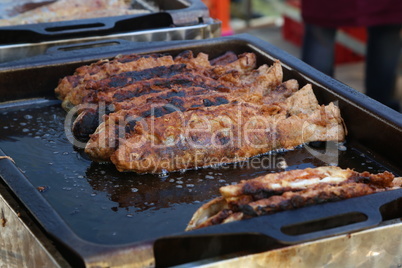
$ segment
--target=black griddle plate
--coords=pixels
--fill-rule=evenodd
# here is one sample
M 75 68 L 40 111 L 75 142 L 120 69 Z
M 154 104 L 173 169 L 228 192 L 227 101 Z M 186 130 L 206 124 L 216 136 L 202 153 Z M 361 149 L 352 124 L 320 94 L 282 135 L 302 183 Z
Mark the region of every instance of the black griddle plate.
M 0 160 L 0 176 L 54 240 L 60 242 L 66 250 L 73 252 L 86 263 L 128 250 L 136 255 L 144 246 L 153 244 L 157 265 L 164 266 L 236 252 L 254 252 L 376 226 L 382 221 L 402 216 L 402 190 L 397 190 L 294 210 L 223 225 L 210 227 L 186 233 L 182 233 L 193 213 L 202 204 L 219 195 L 219 187 L 257 176 L 267 172 L 282 171 L 285 162 L 285 170 L 328 165 L 321 156 L 315 157 L 310 152 L 325 154 L 331 149 L 333 154 L 331 159 L 342 168 L 353 168 L 357 171 L 381 172 L 387 170 L 398 176 L 402 175 L 402 115 L 376 102 L 333 79 L 322 74 L 279 49 L 250 35 L 240 35 L 206 40 L 178 42 L 159 42 L 148 44 L 133 44 L 129 42 L 122 42 L 121 46 L 88 48 L 76 51 L 65 51 L 17 62 L 0 69 L 0 97 L 4 100 L 18 100 L 14 102 L 6 102 L 0 105 L 0 147 L 5 155 L 12 157 L 16 164 L 6 159 Z M 347 140 L 344 144 L 326 143 L 312 144 L 289 151 L 277 152 L 258 157 L 257 160 L 160 176 L 118 172 L 112 165 L 92 163 L 81 150 L 77 149 L 68 141 L 64 131 L 65 112 L 54 98 L 53 92 L 59 78 L 71 74 L 76 67 L 102 58 L 111 57 L 121 53 L 139 53 L 166 52 L 174 55 L 186 49 L 208 53 L 213 58 L 230 49 L 237 53 L 256 52 L 259 66 L 264 63 L 271 64 L 274 59 L 280 59 L 284 69 L 284 79 L 296 78 L 302 86 L 310 81 L 320 104 L 326 104 L 333 100 L 340 108 L 348 130 Z M 31 100 L 19 100 L 27 96 L 36 98 Z

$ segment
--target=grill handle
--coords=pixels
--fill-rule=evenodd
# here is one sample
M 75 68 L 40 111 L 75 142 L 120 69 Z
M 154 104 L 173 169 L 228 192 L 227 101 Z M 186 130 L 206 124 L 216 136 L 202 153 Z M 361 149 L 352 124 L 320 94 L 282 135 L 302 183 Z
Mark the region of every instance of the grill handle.
M 152 53 L 152 51 L 163 49 L 167 43 L 183 46 L 183 51 L 186 45 L 190 44 L 193 40 L 175 40 L 167 42 L 165 41 L 143 42 L 137 42 L 121 39 L 104 39 L 106 40 L 101 40 L 89 42 L 80 42 L 54 46 L 50 47 L 41 55 L 21 59 L 11 62 L 0 63 L 0 69 L 3 67 L 10 68 L 11 65 L 14 68 L 25 68 L 25 66 L 58 64 L 63 62 L 67 59 L 78 58 L 83 62 L 81 65 L 90 63 L 101 59 L 112 58 L 119 54 L 130 54 L 134 52 L 137 53 Z
M 168 13 L 162 12 L 144 15 L 127 15 L 111 17 L 88 19 L 65 21 L 56 22 L 21 25 L 0 27 L 0 44 L 33 43 L 47 41 L 67 39 L 85 37 L 98 35 L 100 36 L 109 35 L 117 33 L 141 31 L 172 27 L 173 23 L 173 17 Z
M 179 235 L 187 236 L 248 233 L 261 234 L 267 236 L 276 240 L 278 243 L 286 245 L 300 243 L 332 236 L 344 234 L 353 232 L 377 226 L 382 222 L 384 218 L 391 219 L 382 215 L 382 207 L 397 202 L 399 203 L 393 207 L 398 207 L 395 211 L 393 218 L 402 216 L 399 211 L 399 206 L 402 206 L 402 189 L 398 189 L 340 201 L 321 204 L 273 214 L 252 218 L 251 219 L 203 228 Z
M 325 208 L 319 212 L 320 207 L 314 207 L 310 212 L 305 214 L 301 211 L 296 212 L 291 218 L 284 215 L 279 214 L 275 222 L 277 223 L 267 230 L 266 228 L 260 229 L 260 233 L 273 237 L 283 244 L 295 244 L 327 237 L 337 235 L 349 233 L 377 226 L 382 220 L 382 216 L 378 208 L 372 207 L 369 203 L 359 207 L 346 205 L 342 210 L 337 210 L 337 206 Z M 259 226 L 264 226 L 263 220 Z
M 132 44 L 132 42 L 122 39 L 111 39 L 109 40 L 103 40 L 90 42 L 80 43 L 76 43 L 63 45 L 53 46 L 48 48 L 45 53 L 46 54 L 48 55 L 56 53 L 72 53 L 83 50 L 88 49 L 95 49 L 93 48 L 101 49 L 103 48 L 108 49 L 113 46 L 119 46 L 119 47 L 127 45 Z
M 261 229 L 261 233 L 268 235 L 276 239 L 281 243 L 286 244 L 294 244 L 336 235 L 345 234 L 378 226 L 385 218 L 382 212 L 382 208 L 388 204 L 399 202 L 402 197 L 402 189 L 398 189 L 350 199 L 337 202 L 323 204 L 318 206 L 306 207 L 305 209 L 295 210 L 292 216 L 284 214 L 273 214 L 275 224 L 272 229 L 268 230 Z M 400 217 L 399 213 L 397 208 L 394 212 L 393 218 Z M 297 228 L 305 228 L 313 230 L 304 232 Z M 314 232 L 315 226 L 320 228 Z
M 160 28 L 165 27 L 170 27 L 173 23 L 171 16 L 167 13 L 159 12 L 161 13 L 134 15 L 127 15 L 112 17 L 108 17 L 92 19 L 73 20 L 69 21 L 63 21 L 56 23 L 48 23 L 38 24 L 33 28 L 35 32 L 42 35 L 54 36 L 60 36 L 73 34 L 76 36 L 81 33 L 93 35 L 94 33 L 107 34 L 111 34 L 115 32 L 136 31 Z
M 37 27 L 35 31 L 40 34 L 45 35 L 56 35 L 78 33 L 94 31 L 110 30 L 114 27 L 114 23 L 110 21 L 102 21 L 95 22 L 97 21 L 89 22 L 85 23 L 84 21 L 79 23 L 74 23 L 74 21 L 66 23 L 63 25 L 57 26 L 53 25 L 49 27 L 46 26 L 42 27 Z

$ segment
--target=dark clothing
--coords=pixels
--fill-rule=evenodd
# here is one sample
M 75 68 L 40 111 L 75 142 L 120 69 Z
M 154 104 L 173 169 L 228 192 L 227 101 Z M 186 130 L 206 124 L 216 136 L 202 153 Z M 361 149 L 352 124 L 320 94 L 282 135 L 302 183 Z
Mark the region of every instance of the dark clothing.
M 367 28 L 368 34 L 366 53 L 365 82 L 366 94 L 370 97 L 396 110 L 400 110 L 399 104 L 393 97 L 396 81 L 399 60 L 399 56 L 402 46 L 402 42 L 400 37 L 401 25 L 383 25 L 381 26 L 373 26 Z M 305 24 L 305 31 L 302 52 L 302 60 L 324 73 L 330 76 L 334 75 L 335 44 L 336 28 L 328 28 L 309 24 Z
M 301 56 L 302 60 L 318 70 L 330 76 L 334 75 L 335 48 L 335 39 L 337 30 L 334 28 L 321 27 L 306 23 L 304 29 L 304 36 Z
M 402 46 L 402 41 L 400 37 L 401 29 L 401 25 L 382 25 L 380 26 L 373 26 L 368 28 L 368 38 L 366 52 L 365 85 L 367 95 L 396 110 L 400 110 L 399 103 L 393 99 L 394 90 L 396 85 L 397 72 L 399 60 L 399 56 Z
M 361 26 L 367 28 L 368 36 L 366 51 L 365 86 L 367 95 L 396 110 L 400 110 L 399 103 L 393 99 L 397 75 L 397 69 L 399 61 L 399 56 L 402 46 L 401 36 L 402 22 L 402 0 L 331 0 L 327 1 L 319 0 L 302 0 L 302 17 L 305 23 L 305 29 L 302 52 L 302 60 L 331 77 L 334 73 L 335 40 L 337 28 L 347 26 Z
M 302 15 L 304 22 L 325 27 L 360 26 L 369 26 L 391 24 L 402 24 L 402 0 L 332 0 L 328 1 L 318 0 L 303 0 L 301 5 Z

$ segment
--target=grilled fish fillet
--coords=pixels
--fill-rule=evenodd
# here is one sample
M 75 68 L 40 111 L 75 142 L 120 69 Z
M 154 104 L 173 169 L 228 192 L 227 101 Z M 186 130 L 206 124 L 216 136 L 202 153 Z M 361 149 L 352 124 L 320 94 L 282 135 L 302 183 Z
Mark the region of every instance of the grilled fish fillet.
M 173 59 L 172 56 L 159 54 L 143 55 L 130 55 L 118 57 L 110 61 L 106 60 L 97 62 L 88 66 L 83 66 L 77 69 L 74 75 L 65 77 L 60 81 L 58 86 L 55 91 L 63 101 L 63 105 L 67 110 L 72 105 L 91 102 L 91 99 L 83 99 L 88 95 L 92 96 L 104 92 L 108 93 L 109 98 L 112 98 L 116 90 L 124 89 L 125 87 L 132 88 L 134 82 L 145 81 L 159 77 L 168 78 L 178 74 L 197 74 L 201 75 L 205 72 L 205 77 L 209 77 L 217 80 L 228 80 L 232 83 L 239 80 L 241 74 L 246 74 L 255 68 L 256 60 L 254 53 L 246 53 L 239 55 L 238 59 L 224 66 L 220 65 L 214 66 L 209 63 L 207 54 L 201 53 L 194 57 L 192 51 L 185 51 Z M 102 99 L 107 102 L 113 102 L 114 99 Z M 254 76 L 258 76 L 259 71 L 253 71 Z
M 158 102 L 162 99 L 168 101 L 173 98 L 172 102 L 177 101 L 179 96 L 183 102 L 184 97 L 204 94 L 207 102 L 207 93 L 212 91 L 232 93 L 235 91 L 252 92 L 252 94 L 269 90 L 281 82 L 282 76 L 280 63 L 275 63 L 271 68 L 264 65 L 254 70 L 256 60 L 253 53 L 244 53 L 234 60 L 230 57 L 231 62 L 226 58 L 213 61 L 216 66 L 211 66 L 206 54 L 200 53 L 195 58 L 191 51 L 185 51 L 177 56 L 174 60 L 174 64 L 167 66 L 158 66 L 141 70 L 136 69 L 137 65 L 130 62 L 127 65 L 134 65 L 134 71 L 127 71 L 110 76 L 106 73 L 90 66 L 89 70 L 77 70 L 86 73 L 94 73 L 92 79 L 80 80 L 80 73 L 62 80 L 55 92 L 70 92 L 69 95 L 64 94 L 63 105 L 67 110 L 69 106 L 80 103 L 95 104 L 80 110 L 80 114 L 73 126 L 73 132 L 76 138 L 86 142 L 99 124 L 99 111 L 94 107 L 100 103 L 105 106 L 112 104 L 107 111 L 102 111 L 107 114 L 121 110 L 132 109 L 138 105 L 147 102 L 153 103 Z M 130 66 L 125 66 L 119 69 L 127 70 Z M 227 64 L 222 66 L 223 59 Z M 77 85 L 70 83 L 77 81 Z M 106 70 L 110 69 L 109 65 Z M 63 95 L 59 94 L 62 99 Z M 233 82 L 237 82 L 236 86 Z
M 342 141 L 346 133 L 338 107 L 331 103 L 326 106 L 319 105 L 310 84 L 300 89 L 296 80 L 289 80 L 282 83 L 283 76 L 280 62 L 276 61 L 270 66 L 264 64 L 256 68 L 256 55 L 252 53 L 235 54 L 229 53 L 210 61 L 207 54 L 198 53 L 195 57 L 191 51 L 185 51 L 174 57 L 158 54 L 121 56 L 112 60 L 107 60 L 78 68 L 74 74 L 61 80 L 56 92 L 63 101 L 63 105 L 67 110 L 71 105 L 92 104 L 90 108 L 80 108 L 80 113 L 74 123 L 73 130 L 75 136 L 86 140 L 90 137 L 84 151 L 95 161 L 110 161 L 121 171 L 134 171 L 140 173 L 154 173 L 236 162 L 280 148 L 289 149 L 301 144 L 312 141 Z
M 320 107 L 311 114 L 288 115 L 283 113 L 272 115 L 271 107 L 264 105 L 255 105 L 245 102 L 241 102 L 202 108 L 181 113 L 176 112 L 157 118 L 146 118 L 137 125 L 130 136 L 120 143 L 115 153 L 111 156 L 111 160 L 120 171 L 134 170 L 140 173 L 158 173 L 164 170 L 171 171 L 240 161 L 275 149 L 284 148 L 289 149 L 301 144 L 312 141 L 333 140 L 342 141 L 344 137 L 343 127 L 339 119 L 339 109 L 332 104 L 326 107 Z
M 210 201 L 199 208 L 194 214 L 188 225 L 186 230 L 192 230 L 212 225 L 230 222 L 273 213 L 285 210 L 290 210 L 316 204 L 341 200 L 371 194 L 378 192 L 400 188 L 402 184 L 402 178 L 395 178 L 393 174 L 387 172 L 376 174 L 371 174 L 368 172 L 359 173 L 350 169 L 343 169 L 333 166 L 324 166 L 322 167 L 293 170 L 276 173 L 267 174 L 253 179 L 241 181 L 239 184 L 226 186 L 220 188 L 221 196 Z
M 134 55 L 130 55 L 118 57 L 112 60 L 102 60 L 88 66 L 84 66 L 77 68 L 74 74 L 70 76 L 67 76 L 61 79 L 55 91 L 56 95 L 63 101 L 62 106 L 67 110 L 71 109 L 74 106 L 83 103 L 82 99 L 91 92 L 90 85 L 94 82 L 123 72 L 134 71 L 139 71 L 159 66 L 168 66 L 174 64 L 173 57 L 159 54 L 153 54 L 145 56 Z
M 171 113 L 176 112 L 176 117 L 180 117 L 181 113 L 185 113 L 190 110 L 194 112 L 203 107 L 219 106 L 233 102 L 241 101 L 263 105 L 261 91 L 270 89 L 270 85 L 265 87 L 257 86 L 253 87 L 248 84 L 239 85 L 239 87 L 231 86 L 229 91 L 219 83 L 209 83 L 208 80 L 202 79 L 200 85 L 193 82 L 198 80 L 194 75 L 191 83 L 180 84 L 178 89 L 173 81 L 169 82 L 171 89 L 159 91 L 154 89 L 155 92 L 138 96 L 128 100 L 124 100 L 120 102 L 114 102 L 114 106 L 115 112 L 105 119 L 91 137 L 86 147 L 87 154 L 93 159 L 100 161 L 110 161 L 110 154 L 119 144 L 117 136 L 119 135 L 126 139 L 132 134 L 135 122 L 141 119 L 152 116 L 151 121 L 155 118 L 164 116 Z M 296 80 L 290 80 L 283 83 L 279 88 L 271 90 L 274 92 L 268 97 L 264 97 L 267 103 L 272 102 L 268 108 L 271 112 L 278 112 L 281 108 L 273 102 L 279 103 L 298 89 L 298 84 Z M 280 66 L 277 62 L 271 70 L 262 76 L 275 76 Z M 86 129 L 82 127 L 72 127 L 77 130 L 76 136 L 86 136 Z M 275 79 L 274 78 L 268 79 L 268 83 L 264 83 L 262 77 L 259 82 L 266 85 Z M 75 126 L 83 121 L 78 118 L 73 125 Z M 183 81 L 183 77 L 176 77 L 177 81 Z M 274 84 L 279 83 L 280 79 L 279 77 Z M 92 112 L 92 116 L 97 116 L 96 112 Z M 130 125 L 128 129 L 120 127 Z M 84 117 L 87 113 L 82 114 Z M 129 91 L 132 93 L 136 91 Z
M 263 105 L 267 105 L 267 111 L 271 114 L 277 113 L 284 108 L 277 105 L 297 90 L 298 84 L 296 80 L 289 80 L 277 87 L 270 95 L 263 98 L 261 95 L 248 92 L 248 94 L 242 94 L 243 92 L 220 93 L 209 90 L 209 92 L 204 89 L 202 90 L 202 95 L 198 94 L 199 88 L 196 93 L 189 88 L 179 91 L 180 95 L 167 98 L 158 99 L 161 95 L 157 96 L 153 96 L 149 99 L 139 98 L 140 102 L 135 105 L 132 109 L 119 111 L 108 116 L 91 137 L 86 147 L 86 153 L 98 161 L 109 161 L 112 154 L 117 149 L 118 145 L 134 132 L 134 128 L 138 120 L 141 120 L 152 115 L 154 119 L 177 111 L 184 112 L 190 110 L 195 111 L 196 108 L 218 106 L 227 103 L 241 100 L 248 103 L 253 103 L 257 105 L 256 107 Z M 163 92 L 162 97 L 166 94 L 171 95 L 170 92 Z M 175 114 L 180 117 L 180 112 Z M 152 107 L 148 101 L 152 101 Z M 189 93 L 195 94 L 191 97 Z M 75 121 L 80 123 L 80 120 Z

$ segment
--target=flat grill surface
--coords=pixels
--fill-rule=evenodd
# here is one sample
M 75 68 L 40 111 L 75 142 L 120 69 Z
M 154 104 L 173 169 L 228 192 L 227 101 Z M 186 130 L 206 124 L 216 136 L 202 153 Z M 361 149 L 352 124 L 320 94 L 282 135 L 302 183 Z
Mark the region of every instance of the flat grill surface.
M 47 97 L 34 100 L 0 104 L 0 149 L 13 159 L 27 179 L 46 200 L 52 208 L 73 231 L 76 235 L 85 241 L 103 245 L 118 245 L 133 244 L 183 232 L 190 218 L 199 206 L 217 196 L 219 187 L 270 172 L 326 165 L 303 146 L 293 150 L 273 152 L 241 163 L 160 175 L 138 175 L 134 173 L 120 173 L 111 164 L 100 164 L 90 161 L 82 151 L 73 147 L 66 137 L 64 122 L 66 115 L 59 101 L 55 99 L 53 92 L 59 78 L 70 74 L 77 66 L 95 61 L 95 58 L 85 58 L 89 54 L 84 51 L 80 64 L 74 57 L 78 53 L 73 51 L 70 59 L 65 55 L 60 59 L 50 57 L 41 68 L 22 64 L 16 67 L 7 67 L 0 71 L 0 87 L 3 93 L 8 92 L 26 96 Z M 316 95 L 321 104 L 337 101 L 349 132 L 345 144 L 334 144 L 339 155 L 339 167 L 352 168 L 358 171 L 381 172 L 388 170 L 398 176 L 402 175 L 401 167 L 397 164 L 401 154 L 400 147 L 402 123 L 391 120 L 393 115 L 384 107 L 366 100 L 352 91 L 342 91 L 342 85 L 327 77 L 321 78 L 319 74 L 300 63 L 304 70 L 292 69 L 291 64 L 297 60 L 264 42 L 245 35 L 240 37 L 226 38 L 179 43 L 160 43 L 153 47 L 132 48 L 125 53 L 136 51 L 141 53 L 164 52 L 176 55 L 185 49 L 191 49 L 196 53 L 202 51 L 214 57 L 222 54 L 230 48 L 236 53 L 255 52 L 258 58 L 257 65 L 272 63 L 273 58 L 279 58 L 284 64 L 284 80 L 296 78 L 302 86 L 308 82 L 313 82 Z M 308 147 L 318 152 L 325 153 L 325 143 L 314 143 Z M 111 51 L 102 53 L 98 49 L 95 57 L 102 58 L 118 54 Z M 313 81 L 317 79 L 334 88 L 330 90 Z M 43 72 L 50 78 L 43 81 L 38 78 Z M 82 251 L 92 246 L 84 243 Z M 36 207 L 32 206 L 30 210 L 35 214 Z M 370 109 L 376 109 L 378 113 L 374 114 Z M 347 199 L 348 204 L 356 201 Z M 204 233 L 208 233 L 209 228 L 205 228 Z M 301 72 L 308 74 L 307 79 Z
M 119 173 L 112 164 L 100 164 L 90 161 L 81 150 L 76 150 L 68 140 L 64 132 L 64 122 L 66 113 L 61 107 L 59 101 L 50 101 L 37 105 L 33 104 L 16 111 L 1 111 L 0 133 L 0 146 L 7 155 L 13 158 L 34 187 L 44 187 L 43 195 L 79 236 L 88 241 L 103 244 L 116 244 L 134 242 L 155 238 L 183 231 L 195 210 L 202 204 L 219 195 L 219 187 L 273 171 L 282 171 L 281 166 L 286 163 L 286 170 L 299 168 L 314 167 L 326 164 L 313 156 L 302 147 L 290 151 L 276 152 L 262 156 L 250 161 L 218 167 L 157 175 L 138 175 L 134 173 Z M 381 172 L 388 169 L 358 150 L 346 144 L 340 146 L 340 166 L 344 168 L 353 168 L 357 171 Z

